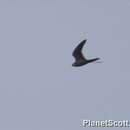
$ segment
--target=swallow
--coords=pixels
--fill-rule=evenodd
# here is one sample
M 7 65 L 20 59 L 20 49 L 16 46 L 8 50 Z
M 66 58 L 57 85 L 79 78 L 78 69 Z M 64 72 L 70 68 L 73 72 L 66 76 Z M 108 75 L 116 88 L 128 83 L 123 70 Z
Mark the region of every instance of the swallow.
M 81 42 L 79 44 L 74 50 L 72 54 L 72 55 L 75 59 L 75 62 L 71 65 L 74 67 L 79 67 L 85 65 L 89 63 L 91 63 L 100 59 L 100 58 L 86 59 L 82 53 L 82 49 L 85 44 L 87 40 L 86 39 Z

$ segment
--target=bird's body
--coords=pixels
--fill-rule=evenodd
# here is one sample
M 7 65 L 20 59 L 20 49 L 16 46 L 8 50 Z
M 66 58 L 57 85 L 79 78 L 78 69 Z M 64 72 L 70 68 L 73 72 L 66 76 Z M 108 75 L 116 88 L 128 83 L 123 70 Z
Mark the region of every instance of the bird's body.
M 77 67 L 79 67 L 92 62 L 99 60 L 100 58 L 87 59 L 83 56 L 82 51 L 82 49 L 84 45 L 86 42 L 86 40 L 83 40 L 74 50 L 72 55 L 74 56 L 75 60 L 75 61 L 72 65 L 72 66 Z
M 77 67 L 93 62 L 99 60 L 101 58 L 95 58 L 93 59 L 86 60 L 75 62 L 71 65 Z

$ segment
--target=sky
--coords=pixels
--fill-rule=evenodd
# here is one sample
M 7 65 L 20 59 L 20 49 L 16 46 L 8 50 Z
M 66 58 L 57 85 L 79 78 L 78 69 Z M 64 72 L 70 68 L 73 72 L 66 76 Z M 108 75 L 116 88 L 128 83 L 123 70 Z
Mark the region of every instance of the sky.
M 130 105 L 129 101 L 130 95 L 129 93 L 130 89 L 130 75 L 129 70 L 130 62 L 129 58 L 130 52 L 129 50 L 130 46 L 130 18 L 129 14 L 130 10 L 130 0 L 47 0 L 1 0 L 0 3 L 0 130 L 76 130 L 89 129 L 87 126 L 85 129 L 82 125 L 82 120 L 130 120 Z M 74 60 L 72 53 L 73 49 L 84 39 L 88 40 L 83 49 L 84 56 L 90 58 L 100 57 L 102 63 L 93 63 L 80 67 L 71 67 Z M 118 128 L 106 128 L 114 130 Z M 101 128 L 95 128 L 100 130 Z

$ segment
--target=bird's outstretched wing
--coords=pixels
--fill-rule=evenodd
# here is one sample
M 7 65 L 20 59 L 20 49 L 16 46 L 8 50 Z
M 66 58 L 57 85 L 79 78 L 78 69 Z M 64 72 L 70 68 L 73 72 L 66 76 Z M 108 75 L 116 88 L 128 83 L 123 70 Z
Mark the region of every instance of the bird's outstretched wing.
M 72 54 L 76 60 L 77 61 L 82 60 L 86 60 L 82 53 L 82 49 L 87 40 L 86 39 L 84 40 L 80 43 L 79 44 L 74 50 Z

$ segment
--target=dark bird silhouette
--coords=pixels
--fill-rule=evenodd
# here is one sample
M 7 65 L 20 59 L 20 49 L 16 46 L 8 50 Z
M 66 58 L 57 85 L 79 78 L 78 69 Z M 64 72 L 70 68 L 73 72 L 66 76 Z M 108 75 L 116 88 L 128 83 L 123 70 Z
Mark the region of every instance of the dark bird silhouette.
M 87 40 L 86 39 L 84 40 L 80 43 L 79 44 L 74 50 L 72 54 L 74 56 L 75 60 L 75 61 L 72 65 L 72 66 L 77 67 L 79 67 L 86 64 L 99 60 L 101 58 L 87 59 L 85 58 L 82 53 L 82 49 Z

